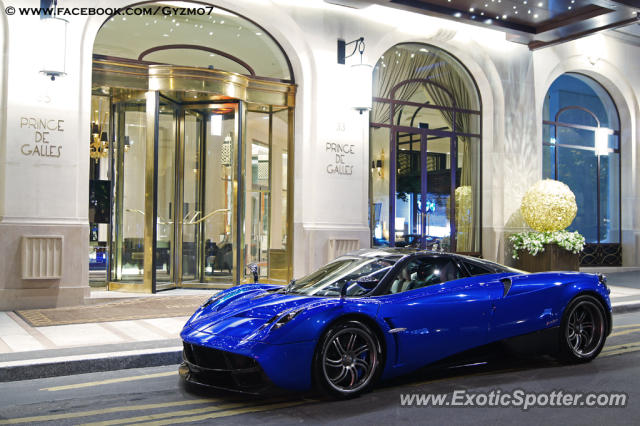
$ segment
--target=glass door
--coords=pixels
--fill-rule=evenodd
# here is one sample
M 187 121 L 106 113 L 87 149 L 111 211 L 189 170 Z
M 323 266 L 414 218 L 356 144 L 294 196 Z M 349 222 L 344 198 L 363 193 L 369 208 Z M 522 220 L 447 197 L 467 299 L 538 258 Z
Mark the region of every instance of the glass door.
M 238 177 L 237 162 L 240 125 L 238 115 L 240 106 L 236 103 L 215 104 L 203 112 L 202 120 L 204 133 L 202 138 L 204 142 L 201 147 L 201 179 L 200 204 L 202 208 L 198 210 L 197 216 L 193 222 L 200 226 L 200 251 L 202 282 L 236 283 L 236 252 L 240 245 L 237 236 L 237 216 L 241 214 L 238 208 Z
M 176 204 L 180 206 L 176 214 L 176 239 L 181 242 L 177 265 L 180 272 L 178 282 L 187 287 L 215 285 L 236 283 L 236 250 L 238 246 L 235 220 L 239 213 L 237 203 L 238 181 L 237 158 L 238 137 L 241 127 L 238 115 L 240 103 L 204 103 L 182 104 L 179 119 L 179 144 L 181 155 L 178 166 L 180 181 Z
M 114 116 L 115 142 L 111 148 L 111 157 L 113 176 L 112 198 L 114 203 L 111 231 L 110 248 L 109 281 L 114 283 L 117 288 L 122 284 L 130 289 L 143 291 L 145 238 L 145 177 L 147 126 L 146 104 L 143 96 L 138 99 L 117 103 L 113 105 Z
M 394 133 L 392 156 L 395 154 L 395 174 L 391 170 L 390 184 L 393 202 L 391 206 L 393 221 L 390 225 L 390 244 L 401 247 L 409 246 L 418 248 L 455 251 L 455 239 L 450 237 L 455 234 L 456 212 L 452 202 L 459 177 L 457 166 L 457 156 L 450 154 L 456 152 L 456 141 L 449 135 L 423 129 L 413 132 L 408 127 Z M 381 214 L 372 209 L 372 213 L 377 218 Z M 376 171 L 376 164 L 372 164 L 372 174 Z

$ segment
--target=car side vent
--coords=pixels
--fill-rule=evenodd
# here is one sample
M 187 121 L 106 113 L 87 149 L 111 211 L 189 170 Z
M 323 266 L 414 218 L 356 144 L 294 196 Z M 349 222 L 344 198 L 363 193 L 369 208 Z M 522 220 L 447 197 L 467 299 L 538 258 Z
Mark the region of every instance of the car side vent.
M 502 282 L 504 288 L 503 293 L 503 297 L 507 297 L 506 296 L 511 288 L 512 284 L 512 280 L 509 278 L 503 278 L 499 280 Z

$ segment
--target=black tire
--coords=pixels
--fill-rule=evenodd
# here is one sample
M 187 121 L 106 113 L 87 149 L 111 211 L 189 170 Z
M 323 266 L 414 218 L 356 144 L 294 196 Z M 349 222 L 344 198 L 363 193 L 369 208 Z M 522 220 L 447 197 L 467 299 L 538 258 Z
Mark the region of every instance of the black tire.
M 378 379 L 382 370 L 383 353 L 378 337 L 368 326 L 359 321 L 349 320 L 334 325 L 320 338 L 313 361 L 313 374 L 315 385 L 322 392 L 331 396 L 342 399 L 352 398 L 370 390 Z
M 562 361 L 568 363 L 586 363 L 594 359 L 600 352 L 605 344 L 608 327 L 606 310 L 601 301 L 595 297 L 588 295 L 581 295 L 571 301 L 564 312 L 559 332 L 559 350 L 558 358 Z

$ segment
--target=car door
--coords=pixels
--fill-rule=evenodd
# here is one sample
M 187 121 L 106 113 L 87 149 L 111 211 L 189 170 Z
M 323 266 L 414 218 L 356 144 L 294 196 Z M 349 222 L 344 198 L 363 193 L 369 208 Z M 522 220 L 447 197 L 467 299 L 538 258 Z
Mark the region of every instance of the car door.
M 554 292 L 558 291 L 559 287 L 553 283 L 544 283 L 528 277 L 501 269 L 493 269 L 492 265 L 466 259 L 461 262 L 471 275 L 484 275 L 492 287 L 502 289 L 502 292 L 494 292 L 491 307 L 492 311 L 489 326 L 489 340 L 498 341 L 540 330 L 553 325 L 558 325 L 558 319 L 554 312 Z
M 453 257 L 428 255 L 412 257 L 398 268 L 394 276 L 390 277 L 380 298 L 381 304 L 379 315 L 388 324 L 396 346 L 396 353 L 388 355 L 395 357 L 395 367 L 405 369 L 415 368 L 477 346 L 487 343 L 492 292 L 502 290 L 493 288 L 481 277 L 467 277 Z

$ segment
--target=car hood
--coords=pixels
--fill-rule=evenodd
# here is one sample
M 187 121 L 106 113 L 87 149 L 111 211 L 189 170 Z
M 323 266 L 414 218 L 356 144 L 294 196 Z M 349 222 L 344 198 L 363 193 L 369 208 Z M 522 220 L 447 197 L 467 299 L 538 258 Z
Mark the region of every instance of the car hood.
M 186 325 L 183 334 L 212 334 L 229 337 L 246 338 L 250 336 L 258 338 L 257 334 L 271 320 L 277 315 L 301 309 L 307 309 L 320 304 L 328 304 L 335 303 L 332 299 L 276 293 L 266 291 L 248 292 L 241 296 L 204 309 L 195 315 L 191 322 Z

